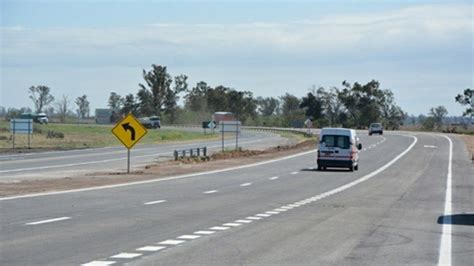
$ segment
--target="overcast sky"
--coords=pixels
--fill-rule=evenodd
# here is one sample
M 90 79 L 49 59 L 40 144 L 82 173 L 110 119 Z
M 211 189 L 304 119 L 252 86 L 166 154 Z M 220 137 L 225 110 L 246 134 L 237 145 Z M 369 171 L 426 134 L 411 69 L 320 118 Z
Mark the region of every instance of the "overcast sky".
M 454 97 L 466 88 L 473 88 L 474 5 L 472 1 L 216 1 L 129 1 L 65 0 L 48 1 L 0 0 L 1 18 L 0 35 L 1 55 L 1 107 L 34 107 L 28 96 L 28 88 L 33 85 L 47 85 L 57 100 L 66 94 L 71 100 L 86 93 L 92 108 L 107 107 L 107 101 L 111 91 L 123 95 L 138 92 L 138 83 L 142 83 L 142 69 L 150 70 L 152 64 L 166 65 L 171 75 L 186 74 L 191 87 L 202 80 L 213 86 L 221 85 L 254 92 L 254 96 L 281 96 L 287 92 L 300 97 L 308 93 L 310 86 L 341 87 L 342 81 L 365 83 L 373 79 L 378 80 L 383 88 L 392 90 L 399 105 L 410 114 L 427 114 L 431 107 L 445 105 L 450 115 L 461 115 L 465 108 L 454 102 Z

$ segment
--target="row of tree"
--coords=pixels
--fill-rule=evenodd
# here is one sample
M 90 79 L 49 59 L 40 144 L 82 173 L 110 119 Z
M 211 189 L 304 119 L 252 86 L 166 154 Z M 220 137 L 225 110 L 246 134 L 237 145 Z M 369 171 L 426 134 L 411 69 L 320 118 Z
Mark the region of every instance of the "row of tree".
M 300 127 L 306 119 L 310 118 L 317 127 L 330 126 L 340 126 L 358 128 L 364 128 L 374 121 L 382 122 L 386 128 L 396 129 L 410 117 L 396 104 L 392 91 L 388 89 L 381 89 L 379 81 L 373 80 L 366 84 L 342 82 L 342 87 L 332 87 L 328 89 L 313 86 L 305 96 L 301 98 L 288 93 L 279 97 L 254 97 L 251 91 L 239 90 L 223 86 L 212 87 L 203 81 L 199 82 L 192 88 L 188 87 L 187 76 L 183 74 L 173 77 L 168 72 L 165 66 L 153 65 L 150 71 L 143 70 L 144 84 L 140 83 L 136 94 L 131 93 L 123 97 L 115 92 L 111 93 L 107 103 L 115 115 L 112 120 L 117 120 L 125 114 L 131 113 L 138 117 L 147 116 L 161 116 L 167 124 L 182 123 L 194 123 L 211 118 L 211 114 L 218 111 L 225 111 L 232 112 L 240 120 L 249 125 L 280 126 Z M 55 101 L 48 86 L 31 86 L 29 90 L 29 97 L 33 101 L 36 112 L 46 112 L 51 114 L 55 108 L 49 106 Z M 446 107 L 441 106 L 431 109 L 429 117 L 424 117 L 421 122 L 426 129 L 440 128 L 447 113 Z M 469 106 L 464 115 L 473 117 L 474 111 L 472 96 L 474 90 L 466 89 L 463 95 L 459 94 L 455 99 L 458 103 Z M 63 95 L 61 99 L 55 102 L 57 116 L 64 122 L 66 115 L 72 115 L 69 109 L 71 101 L 67 96 Z M 90 116 L 90 105 L 86 95 L 75 98 L 77 116 L 85 118 Z M 183 104 L 177 105 L 181 98 Z M 29 110 L 16 110 L 23 112 Z
M 279 126 L 299 126 L 308 118 L 314 121 L 317 126 L 341 126 L 363 128 L 375 121 L 381 121 L 389 128 L 398 128 L 402 123 L 406 115 L 403 111 L 395 102 L 393 94 L 390 90 L 382 90 L 378 81 L 373 80 L 364 85 L 357 83 L 351 84 L 344 81 L 341 88 L 334 87 L 330 89 L 313 87 L 307 95 L 301 98 L 288 93 L 278 98 L 270 97 L 265 98 L 261 97 L 254 98 L 252 92 L 246 91 L 240 91 L 221 85 L 213 88 L 203 81 L 199 82 L 193 88 L 188 88 L 187 76 L 182 74 L 172 78 L 165 66 L 153 65 L 150 71 L 143 70 L 143 77 L 146 84 L 139 84 L 140 88 L 136 94 L 129 94 L 123 97 L 114 92 L 109 95 L 109 107 L 117 114 L 117 118 L 130 112 L 137 116 L 164 116 L 168 123 L 176 123 L 184 113 L 192 113 L 209 118 L 211 114 L 217 111 L 225 111 L 232 112 L 240 120 L 252 124 L 257 124 Z M 184 105 L 181 107 L 177 104 L 181 96 L 184 100 Z

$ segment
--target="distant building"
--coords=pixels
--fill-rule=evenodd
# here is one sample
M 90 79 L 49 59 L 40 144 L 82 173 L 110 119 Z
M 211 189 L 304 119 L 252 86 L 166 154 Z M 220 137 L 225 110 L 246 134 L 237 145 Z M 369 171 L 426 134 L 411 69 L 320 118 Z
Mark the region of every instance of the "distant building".
M 212 121 L 213 121 L 217 124 L 219 124 L 220 121 L 235 121 L 237 120 L 234 115 L 233 113 L 229 112 L 215 112 L 212 116 Z
M 112 119 L 113 111 L 110 109 L 100 108 L 102 109 L 96 109 L 95 112 L 95 120 L 97 124 L 110 124 L 113 122 Z

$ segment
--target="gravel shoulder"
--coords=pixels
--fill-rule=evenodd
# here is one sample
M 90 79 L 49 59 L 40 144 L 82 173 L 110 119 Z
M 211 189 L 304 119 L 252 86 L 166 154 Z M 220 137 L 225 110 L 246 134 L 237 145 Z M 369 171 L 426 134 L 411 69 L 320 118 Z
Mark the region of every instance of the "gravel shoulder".
M 250 164 L 311 150 L 315 148 L 315 140 L 308 140 L 292 146 L 287 146 L 270 148 L 262 151 L 243 151 L 239 153 L 225 154 L 216 154 L 212 156 L 209 161 L 196 160 L 174 161 L 161 162 L 148 165 L 129 174 L 117 172 L 100 172 L 70 177 L 35 180 L 28 180 L 12 183 L 0 183 L 0 197 L 5 197 L 30 194 L 92 187 L 148 180 L 186 174 L 203 172 Z

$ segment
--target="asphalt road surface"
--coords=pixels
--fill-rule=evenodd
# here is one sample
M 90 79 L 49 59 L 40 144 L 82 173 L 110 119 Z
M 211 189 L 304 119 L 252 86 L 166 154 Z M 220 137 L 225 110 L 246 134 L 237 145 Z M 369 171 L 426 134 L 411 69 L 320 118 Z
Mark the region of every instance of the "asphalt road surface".
M 125 147 L 121 146 L 78 150 L 45 152 L 22 154 L 8 154 L 0 155 L 0 181 L 5 182 L 12 182 L 20 180 L 48 178 L 59 178 L 67 176 L 72 176 L 101 171 L 126 171 L 127 167 L 127 152 Z M 207 147 L 210 153 L 221 150 L 223 141 L 219 140 L 201 140 L 191 141 L 184 143 L 177 143 L 142 145 L 138 144 L 131 150 L 131 164 L 132 170 L 157 161 L 172 160 L 174 150 L 178 150 Z M 283 138 L 278 135 L 264 132 L 243 131 L 237 140 L 239 147 L 246 149 L 262 149 L 279 145 L 288 144 L 288 139 Z M 227 134 L 224 143 L 225 149 L 230 149 L 235 148 L 236 144 L 235 134 Z
M 315 151 L 230 170 L 199 175 L 96 190 L 0 200 L 1 216 L 0 265 L 247 265 L 391 265 L 408 264 L 431 265 L 472 265 L 474 256 L 474 165 L 469 161 L 464 143 L 456 137 L 431 134 L 387 133 L 383 136 L 360 136 L 365 150 L 361 151 L 359 171 L 350 172 L 345 170 L 315 171 Z

